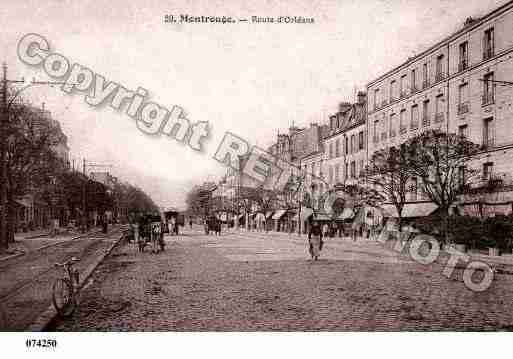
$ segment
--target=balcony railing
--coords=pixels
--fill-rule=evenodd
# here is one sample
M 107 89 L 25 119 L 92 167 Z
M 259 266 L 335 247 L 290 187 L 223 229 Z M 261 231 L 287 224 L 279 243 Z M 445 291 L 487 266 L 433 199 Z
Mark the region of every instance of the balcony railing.
M 494 93 L 492 92 L 487 92 L 489 93 L 485 93 L 482 97 L 482 104 L 485 105 L 493 104 L 494 102 Z
M 407 132 L 407 128 L 405 126 L 401 126 L 400 129 L 400 134 L 405 134 Z
M 424 80 L 422 84 L 422 88 L 425 89 L 429 87 L 430 85 L 430 84 L 429 80 Z
M 438 72 L 435 76 L 435 81 L 438 82 L 443 81 L 445 78 L 445 74 L 442 72 Z
M 458 71 L 460 72 L 466 70 L 468 68 L 468 64 L 466 60 L 461 61 L 458 65 Z
M 461 115 L 469 112 L 469 103 L 467 102 L 463 102 L 465 103 L 459 103 L 458 106 L 457 111 L 458 115 Z
M 439 113 L 435 115 L 435 123 L 439 123 L 444 121 L 444 113 Z
M 484 139 L 483 140 L 481 147 L 484 150 L 490 149 L 494 147 L 494 144 L 495 142 L 493 137 L 489 137 Z
M 430 120 L 428 116 L 426 115 L 425 114 L 422 118 L 422 124 L 425 128 L 426 127 L 430 125 Z
M 494 52 L 493 48 L 488 48 L 483 51 L 483 60 L 485 60 L 489 59 L 494 56 Z

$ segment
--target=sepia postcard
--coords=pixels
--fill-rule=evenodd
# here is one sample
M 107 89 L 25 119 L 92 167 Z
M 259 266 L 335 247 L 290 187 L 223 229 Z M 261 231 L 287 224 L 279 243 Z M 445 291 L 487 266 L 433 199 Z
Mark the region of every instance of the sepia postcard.
M 342 345 L 348 355 L 376 356 L 406 344 L 411 356 L 432 341 L 423 357 L 451 347 L 450 355 L 480 355 L 511 341 L 513 323 L 513 0 L 295 0 L 285 1 L 213 0 L 141 1 L 3 0 L 0 6 L 0 249 L 0 340 L 11 348 L 4 353 L 71 355 L 146 355 L 144 348 L 175 349 L 174 356 L 289 356 L 331 355 Z M 484 335 L 467 332 L 495 332 L 479 345 Z M 386 355 L 402 356 L 405 352 L 389 351 Z

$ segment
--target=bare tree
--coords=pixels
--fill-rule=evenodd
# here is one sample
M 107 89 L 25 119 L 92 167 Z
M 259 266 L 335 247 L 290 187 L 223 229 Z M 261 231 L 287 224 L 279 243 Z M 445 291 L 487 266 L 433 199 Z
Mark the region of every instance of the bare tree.
M 430 200 L 440 207 L 442 238 L 447 241 L 447 234 L 449 210 L 466 188 L 475 180 L 478 170 L 468 166 L 472 155 L 479 151 L 479 146 L 462 136 L 454 134 L 447 134 L 438 130 L 430 130 L 407 141 L 406 146 L 409 152 L 407 169 L 411 176 L 421 179 L 423 189 Z
M 366 180 L 374 189 L 382 194 L 389 201 L 393 204 L 397 212 L 399 231 L 401 230 L 403 220 L 402 216 L 408 190 L 408 185 L 411 175 L 408 167 L 409 163 L 408 157 L 409 155 L 408 147 L 402 144 L 399 148 L 393 147 L 375 152 L 372 156 L 365 170 L 365 176 Z
M 9 114 L 9 125 L 6 148 L 7 178 L 7 231 L 8 237 L 3 244 L 4 248 L 14 240 L 15 224 L 15 199 L 31 190 L 42 188 L 48 184 L 58 169 L 64 165 L 59 159 L 54 149 L 60 139 L 59 129 L 52 124 L 50 119 L 45 117 L 42 113 L 26 104 L 17 104 L 11 107 Z

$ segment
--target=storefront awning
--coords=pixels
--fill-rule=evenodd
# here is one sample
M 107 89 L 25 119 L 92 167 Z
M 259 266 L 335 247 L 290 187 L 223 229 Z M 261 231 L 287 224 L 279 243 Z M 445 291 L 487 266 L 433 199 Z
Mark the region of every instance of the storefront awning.
M 314 219 L 320 221 L 328 221 L 332 220 L 332 218 L 326 214 L 320 213 L 318 214 L 316 214 Z
M 276 211 L 272 217 L 273 220 L 277 220 L 281 219 L 281 217 L 288 211 L 286 210 L 279 210 L 277 211 Z
M 436 211 L 438 207 L 437 205 L 431 202 L 420 202 L 416 203 L 408 203 L 404 205 L 402 212 L 402 218 L 426 217 Z M 382 206 L 385 218 L 386 217 L 398 218 L 397 208 L 392 204 L 386 204 Z
M 354 210 L 351 208 L 347 208 L 347 206 L 337 218 L 338 219 L 344 220 L 353 218 L 355 215 Z
M 266 219 L 264 214 L 260 212 L 261 213 L 257 213 L 255 217 L 255 220 L 258 221 L 262 221 L 262 222 L 266 220 L 264 219 Z
M 15 202 L 20 205 L 24 207 L 30 208 L 30 204 L 28 200 L 24 199 L 15 199 Z

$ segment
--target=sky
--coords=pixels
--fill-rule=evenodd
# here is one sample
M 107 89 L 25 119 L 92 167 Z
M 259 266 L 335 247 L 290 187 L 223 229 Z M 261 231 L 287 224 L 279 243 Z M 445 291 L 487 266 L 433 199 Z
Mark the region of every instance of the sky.
M 143 87 L 149 91 L 149 99 L 171 109 L 173 105 L 182 106 L 191 122 L 208 121 L 212 132 L 203 152 L 197 152 L 173 139 L 146 135 L 139 131 L 131 118 L 108 107 L 94 108 L 86 104 L 82 93 L 65 94 L 58 87 L 36 86 L 24 91 L 25 98 L 39 106 L 44 102 L 67 136 L 72 159 L 103 165 L 113 174 L 142 188 L 161 206 L 183 207 L 186 193 L 194 184 L 217 180 L 225 173 L 226 168 L 212 158 L 226 131 L 234 133 L 252 143 L 264 148 L 272 143 L 278 131 L 285 132 L 291 125 L 306 126 L 313 122 L 324 123 L 341 101 L 354 101 L 355 90 L 364 90 L 367 83 L 460 28 L 467 17 L 481 16 L 509 1 L 505 0 L 332 0 L 271 1 L 221 0 L 182 1 L 54 0 L 2 0 L 0 7 L 0 60 L 8 63 L 10 79 L 24 78 L 45 81 L 52 80 L 43 70 L 25 65 L 16 56 L 17 43 L 26 33 L 37 33 L 48 39 L 52 50 L 131 90 Z M 248 23 L 222 24 L 164 24 L 165 14 L 201 16 L 231 16 L 236 18 L 294 16 L 314 18 L 314 24 L 256 24 Z

